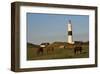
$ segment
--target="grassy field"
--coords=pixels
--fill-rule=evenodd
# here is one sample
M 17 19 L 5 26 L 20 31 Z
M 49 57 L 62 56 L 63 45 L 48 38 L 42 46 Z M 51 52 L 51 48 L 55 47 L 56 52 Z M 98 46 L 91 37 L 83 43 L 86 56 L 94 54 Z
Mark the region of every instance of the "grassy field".
M 62 59 L 67 58 L 65 59 L 78 58 L 88 58 L 89 56 L 89 45 L 87 44 L 83 44 L 82 47 L 83 49 L 81 53 L 79 54 L 74 54 L 74 50 L 73 49 L 63 48 L 55 48 L 54 51 L 49 51 L 48 54 L 45 48 L 43 54 L 37 54 L 38 46 L 34 45 L 35 46 L 31 45 L 28 45 L 27 50 L 27 60 L 38 60 L 51 59 Z

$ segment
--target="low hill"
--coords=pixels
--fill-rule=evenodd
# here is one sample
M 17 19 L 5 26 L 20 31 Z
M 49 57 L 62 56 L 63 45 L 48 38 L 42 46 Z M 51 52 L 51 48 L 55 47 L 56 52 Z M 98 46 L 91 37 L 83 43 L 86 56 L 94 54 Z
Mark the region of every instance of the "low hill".
M 40 46 L 35 44 L 29 43 L 27 43 L 27 47 L 30 48 L 39 48 Z
M 48 48 L 52 47 L 55 48 L 63 47 L 68 43 L 65 42 L 55 42 L 51 43 L 51 44 L 46 47 Z

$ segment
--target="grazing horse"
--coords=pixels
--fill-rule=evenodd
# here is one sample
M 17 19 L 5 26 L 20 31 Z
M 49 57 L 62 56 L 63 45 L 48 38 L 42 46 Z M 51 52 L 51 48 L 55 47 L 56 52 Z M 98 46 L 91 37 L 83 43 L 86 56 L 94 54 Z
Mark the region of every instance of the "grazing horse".
M 38 49 L 37 54 L 40 55 L 44 54 L 43 53 L 43 48 L 41 47 L 39 48 Z
M 80 54 L 82 51 L 82 46 L 78 46 L 74 47 L 74 54 Z

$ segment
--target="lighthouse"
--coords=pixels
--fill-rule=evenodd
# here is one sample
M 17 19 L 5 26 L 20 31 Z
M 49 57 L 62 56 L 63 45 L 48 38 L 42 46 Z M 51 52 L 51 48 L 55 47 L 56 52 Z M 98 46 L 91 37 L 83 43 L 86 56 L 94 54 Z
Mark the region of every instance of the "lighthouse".
M 72 24 L 70 19 L 67 26 L 68 26 L 67 29 L 68 27 L 67 31 L 68 29 L 67 33 L 68 31 L 68 35 L 67 42 L 70 44 L 74 44 L 73 40 L 72 29 Z

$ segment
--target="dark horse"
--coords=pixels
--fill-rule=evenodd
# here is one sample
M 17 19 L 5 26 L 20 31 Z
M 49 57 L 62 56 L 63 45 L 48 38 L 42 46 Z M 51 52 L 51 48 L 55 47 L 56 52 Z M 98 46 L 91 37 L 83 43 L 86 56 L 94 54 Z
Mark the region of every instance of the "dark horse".
M 74 49 L 74 54 L 80 54 L 82 51 L 82 46 L 75 46 Z
M 42 55 L 43 53 L 43 47 L 39 47 L 41 48 L 38 48 L 37 53 L 38 55 Z

